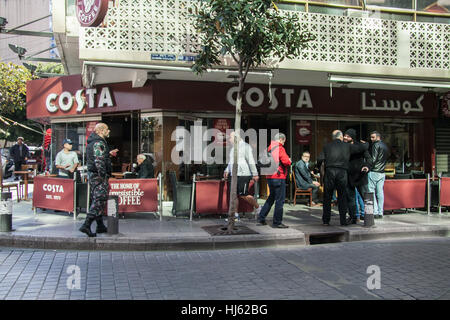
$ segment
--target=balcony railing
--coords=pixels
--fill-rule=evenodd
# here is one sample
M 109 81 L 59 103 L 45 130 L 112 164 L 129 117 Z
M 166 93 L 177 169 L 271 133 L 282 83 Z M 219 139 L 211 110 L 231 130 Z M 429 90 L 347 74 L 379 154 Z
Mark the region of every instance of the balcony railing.
M 450 25 L 446 24 L 411 22 L 299 12 L 295 12 L 302 22 L 303 28 L 313 33 L 317 37 L 304 52 L 299 60 L 289 60 L 289 68 L 304 69 L 307 64 L 320 65 L 323 71 L 349 71 L 359 69 L 363 66 L 374 67 L 384 71 L 402 69 L 397 74 L 422 76 L 425 68 L 428 76 L 441 77 L 449 75 L 450 65 Z M 192 25 L 192 19 L 187 11 L 194 1 L 182 0 L 121 0 L 119 6 L 110 8 L 105 21 L 105 27 L 91 28 L 80 28 L 80 60 L 102 60 L 119 62 L 160 63 L 162 59 L 167 63 L 189 63 L 189 56 L 194 56 L 199 48 L 198 36 Z

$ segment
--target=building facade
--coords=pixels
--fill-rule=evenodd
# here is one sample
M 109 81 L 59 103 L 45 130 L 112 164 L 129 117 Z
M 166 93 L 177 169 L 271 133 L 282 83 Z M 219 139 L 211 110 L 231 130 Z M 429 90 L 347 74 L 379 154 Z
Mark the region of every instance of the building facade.
M 334 129 L 354 128 L 361 139 L 367 140 L 371 131 L 378 130 L 391 150 L 390 164 L 398 172 L 417 170 L 432 173 L 436 164 L 435 126 L 447 122 L 440 115 L 443 98 L 450 89 L 450 22 L 449 4 L 444 1 L 292 1 L 280 5 L 280 10 L 288 10 L 299 15 L 304 27 L 317 37 L 299 58 L 249 73 L 244 100 L 242 126 L 244 130 L 277 129 L 287 135 L 287 150 L 294 162 L 300 159 L 302 151 L 309 150 L 314 161 Z M 69 77 L 32 81 L 29 85 L 27 96 L 29 118 L 38 119 L 52 126 L 55 145 L 67 137 L 77 142 L 75 148 L 84 154 L 86 137 L 96 122 L 103 121 L 111 127 L 110 145 L 120 150 L 114 164 L 119 172 L 122 163 L 134 162 L 137 153 L 150 153 L 156 161 L 156 172 L 176 171 L 180 179 L 189 180 L 194 172 L 220 176 L 224 165 L 210 164 L 193 148 L 189 163 L 175 164 L 172 154 L 177 145 L 177 128 L 191 132 L 195 125 L 222 130 L 233 127 L 235 90 L 233 66 L 211 70 L 200 78 L 189 70 L 199 44 L 188 10 L 194 1 L 168 0 L 129 0 L 96 1 L 108 5 L 106 15 L 98 26 L 81 27 L 77 17 L 76 1 L 53 2 L 54 33 Z

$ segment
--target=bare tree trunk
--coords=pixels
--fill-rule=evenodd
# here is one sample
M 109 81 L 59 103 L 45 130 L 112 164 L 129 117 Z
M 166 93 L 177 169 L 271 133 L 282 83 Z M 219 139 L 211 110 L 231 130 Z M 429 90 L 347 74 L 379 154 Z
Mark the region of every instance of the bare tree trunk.
M 232 168 L 232 172 L 229 209 L 228 216 L 228 223 L 227 232 L 228 234 L 232 233 L 234 228 L 235 222 L 235 218 L 234 214 L 238 210 L 237 187 L 238 156 L 238 150 L 239 146 L 240 136 L 239 132 L 241 128 L 242 100 L 243 91 L 244 87 L 244 80 L 241 72 L 240 71 L 239 87 L 236 104 L 235 123 L 234 132 L 235 130 L 234 143 L 233 164 Z

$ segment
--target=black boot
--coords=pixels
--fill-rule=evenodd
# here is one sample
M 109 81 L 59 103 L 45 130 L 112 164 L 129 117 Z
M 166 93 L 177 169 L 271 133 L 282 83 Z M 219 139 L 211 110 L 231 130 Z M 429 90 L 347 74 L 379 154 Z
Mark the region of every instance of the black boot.
M 97 224 L 96 233 L 105 233 L 107 232 L 107 228 L 104 224 L 103 222 L 103 218 L 104 217 L 100 216 L 96 218 L 96 219 Z
M 96 237 L 96 234 L 91 232 L 91 225 L 94 220 L 94 218 L 90 216 L 87 216 L 85 221 L 84 224 L 80 227 L 79 231 L 80 231 L 86 234 L 90 237 Z

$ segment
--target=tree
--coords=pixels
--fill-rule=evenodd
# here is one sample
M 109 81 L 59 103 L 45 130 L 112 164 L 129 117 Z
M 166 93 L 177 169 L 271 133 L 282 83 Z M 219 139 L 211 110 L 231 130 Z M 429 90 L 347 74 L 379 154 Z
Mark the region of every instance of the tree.
M 7 118 L 0 121 L 0 139 L 5 139 L 5 145 L 9 137 L 26 136 L 26 141 L 39 144 L 42 143 L 42 135 L 34 131 L 44 132 L 42 124 L 32 120 L 27 120 L 26 115 L 26 83 L 30 80 L 37 79 L 39 73 L 44 73 L 61 74 L 65 72 L 61 64 L 38 64 L 35 72 L 31 73 L 28 69 L 22 66 L 11 63 L 0 63 L 0 115 Z M 31 131 L 23 126 L 33 129 Z
M 307 42 L 314 39 L 312 34 L 302 30 L 297 14 L 285 12 L 281 13 L 275 3 L 280 1 L 264 0 L 211 0 L 194 6 L 194 10 L 190 10 L 194 17 L 194 27 L 198 31 L 202 48 L 198 54 L 192 69 L 195 73 L 200 74 L 210 67 L 222 64 L 224 56 L 230 55 L 237 67 L 238 77 L 238 86 L 235 119 L 235 128 L 236 134 L 240 131 L 242 96 L 247 75 L 250 70 L 275 61 L 281 62 L 286 58 L 292 59 L 300 56 L 301 50 L 307 46 Z M 234 215 L 237 196 L 236 192 L 237 186 L 237 174 L 238 134 L 235 135 L 230 202 L 227 233 L 232 233 L 234 228 Z

